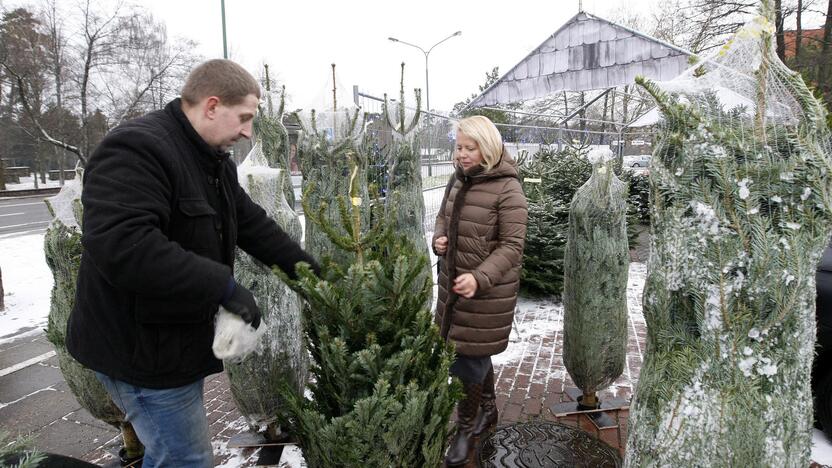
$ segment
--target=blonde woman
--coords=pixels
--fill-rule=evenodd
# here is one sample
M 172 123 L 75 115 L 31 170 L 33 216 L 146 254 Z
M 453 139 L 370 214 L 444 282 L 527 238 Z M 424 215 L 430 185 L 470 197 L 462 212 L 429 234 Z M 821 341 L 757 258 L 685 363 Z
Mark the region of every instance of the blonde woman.
M 527 204 L 518 176 L 516 164 L 504 147 L 499 131 L 489 119 L 483 116 L 474 116 L 460 120 L 457 128 L 455 157 L 456 171 L 448 185 L 436 220 L 433 249 L 440 258 L 439 293 L 436 316 L 443 338 L 455 343 L 457 358 L 451 368 L 451 374 L 461 378 L 466 395 L 457 408 L 457 430 L 446 456 L 447 466 L 458 466 L 467 464 L 473 438 L 491 428 L 498 421 L 493 368 L 490 357 L 506 350 L 519 286 L 519 276 L 526 232 Z

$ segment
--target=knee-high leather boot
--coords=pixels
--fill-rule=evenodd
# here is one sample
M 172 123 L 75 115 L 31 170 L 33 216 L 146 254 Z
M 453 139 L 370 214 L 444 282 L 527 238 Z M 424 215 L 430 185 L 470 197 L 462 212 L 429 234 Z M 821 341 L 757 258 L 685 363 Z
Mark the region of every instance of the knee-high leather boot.
M 479 436 L 493 427 L 498 421 L 498 412 L 496 404 L 496 397 L 495 380 L 493 366 L 491 366 L 488 371 L 484 380 L 481 398 L 481 410 L 474 426 L 473 435 Z
M 479 408 L 482 391 L 482 383 L 464 383 L 465 398 L 457 405 L 457 425 L 456 432 L 450 444 L 445 460 L 447 466 L 452 467 L 461 466 L 469 462 L 468 455 L 473 444 L 473 430 Z

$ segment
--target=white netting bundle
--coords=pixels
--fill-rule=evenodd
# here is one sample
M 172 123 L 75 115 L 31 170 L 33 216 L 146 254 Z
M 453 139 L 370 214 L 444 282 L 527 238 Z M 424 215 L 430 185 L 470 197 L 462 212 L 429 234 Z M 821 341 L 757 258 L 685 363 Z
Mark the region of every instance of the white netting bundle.
M 46 199 L 46 203 L 52 211 L 54 220 L 59 221 L 69 228 L 75 228 L 80 230 L 81 211 L 80 210 L 80 202 L 82 190 L 81 178 L 80 174 L 74 179 L 65 181 L 65 185 L 61 189 L 57 195 Z
M 365 114 L 360 108 L 353 106 L 340 108 L 335 111 L 319 111 L 314 109 L 301 111 L 297 114 L 304 132 L 311 136 L 324 136 L 329 143 L 346 140 L 359 141 L 364 134 L 365 126 Z
M 807 117 L 811 118 L 801 100 L 787 84 L 788 76 L 795 74 L 780 63 L 772 64 L 769 57 L 774 57 L 774 45 L 771 40 L 775 31 L 774 25 L 760 15 L 745 25 L 720 49 L 672 80 L 656 84 L 663 90 L 672 94 L 678 94 L 694 106 L 703 108 L 705 98 L 715 97 L 726 111 L 735 111 L 745 117 L 755 117 L 759 103 L 764 103 L 765 108 L 764 117 L 783 125 L 795 125 Z
M 420 122 L 417 119 L 421 118 L 422 123 L 424 123 L 424 116 L 420 110 L 400 101 L 388 100 L 387 105 L 387 124 L 393 129 L 392 136 L 397 139 L 405 138 L 408 133 Z
M 365 112 L 355 103 L 353 94 L 336 79 L 334 89 L 331 81 L 322 86 L 317 96 L 310 101 L 304 103 L 303 110 L 297 113 L 301 125 L 305 133 L 312 136 L 325 136 L 326 140 L 331 143 L 336 141 L 351 140 L 357 141 L 363 136 L 365 120 Z

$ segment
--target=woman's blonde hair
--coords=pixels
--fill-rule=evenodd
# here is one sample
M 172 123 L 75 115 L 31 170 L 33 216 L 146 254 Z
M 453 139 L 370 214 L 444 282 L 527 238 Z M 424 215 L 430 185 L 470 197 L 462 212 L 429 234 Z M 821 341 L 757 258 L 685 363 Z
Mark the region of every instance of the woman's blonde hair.
M 466 135 L 476 141 L 483 158 L 482 164 L 486 170 L 490 170 L 499 162 L 503 149 L 503 144 L 501 136 L 498 130 L 491 120 L 484 116 L 477 115 L 461 119 L 456 125 L 457 131 Z

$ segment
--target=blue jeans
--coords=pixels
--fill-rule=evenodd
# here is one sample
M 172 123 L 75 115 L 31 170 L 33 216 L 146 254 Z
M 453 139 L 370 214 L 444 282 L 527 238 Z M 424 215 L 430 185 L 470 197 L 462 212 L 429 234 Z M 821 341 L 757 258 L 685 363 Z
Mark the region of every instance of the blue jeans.
M 167 389 L 149 389 L 135 386 L 109 377 L 96 371 L 96 377 L 100 380 L 115 403 L 124 413 L 127 419 L 132 425 L 145 448 L 143 468 L 169 467 L 182 468 L 200 468 L 213 467 L 213 451 L 209 435 L 203 396 L 204 379 L 182 387 Z

